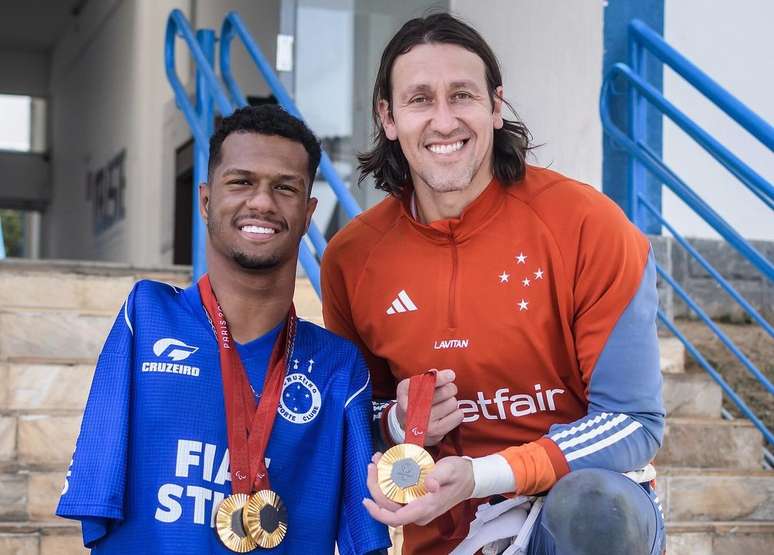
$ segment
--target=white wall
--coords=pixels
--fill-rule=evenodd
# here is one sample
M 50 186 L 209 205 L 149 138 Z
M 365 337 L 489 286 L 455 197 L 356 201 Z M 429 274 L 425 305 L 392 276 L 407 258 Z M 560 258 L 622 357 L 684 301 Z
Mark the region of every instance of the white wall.
M 143 1 L 112 0 L 87 4 L 78 25 L 72 27 L 56 46 L 53 55 L 51 81 L 53 200 L 44 220 L 44 253 L 47 257 L 106 260 L 150 264 L 158 263 L 158 247 L 162 215 L 158 213 L 160 182 L 161 117 L 164 100 L 171 97 L 163 69 L 163 36 L 166 18 L 171 9 L 188 7 L 186 0 L 165 0 Z M 126 153 L 125 166 L 126 188 L 125 195 L 126 217 L 101 233 L 94 231 L 93 203 L 86 196 L 87 174 L 103 167 L 123 149 Z
M 2 48 L 0 52 L 0 94 L 12 94 L 44 97 L 48 95 L 50 56 L 45 53 Z
M 537 163 L 601 188 L 602 166 L 602 132 L 597 109 L 602 76 L 603 46 L 603 2 L 599 0 L 544 0 L 539 2 L 530 0 L 493 0 L 483 3 L 478 0 L 450 0 L 452 11 L 474 26 L 494 50 L 503 71 L 505 95 L 534 136 L 534 143 L 544 145 L 534 151 Z
M 741 0 L 731 3 L 721 0 L 665 0 L 665 38 L 674 47 L 769 123 L 774 122 L 774 34 L 770 28 L 774 18 L 774 3 L 769 0 Z M 706 200 L 746 238 L 774 240 L 774 217 L 769 209 L 671 122 L 664 117 L 664 156 L 667 163 L 701 196 Z M 771 183 L 774 183 L 774 155 L 669 69 L 664 75 L 664 95 Z M 696 237 L 718 237 L 715 233 L 665 187 L 663 202 L 664 215 L 684 235 Z
M 353 1 L 347 5 L 330 7 L 299 4 L 296 22 L 295 51 L 296 60 L 295 75 L 296 103 L 308 124 L 319 137 L 347 137 L 352 135 L 352 93 L 354 46 L 353 26 L 354 20 Z
M 171 263 L 170 245 L 174 221 L 174 150 L 190 138 L 181 114 L 177 109 L 165 74 L 163 52 L 166 21 L 172 9 L 179 8 L 190 18 L 195 17 L 194 27 L 214 27 L 219 35 L 223 15 L 232 8 L 240 11 L 248 27 L 273 62 L 279 0 L 270 0 L 257 3 L 246 0 L 106 0 L 99 2 L 88 2 L 79 20 L 56 45 L 51 66 L 51 92 L 53 201 L 44 218 L 43 253 L 45 257 L 119 261 L 145 265 Z M 125 148 L 126 218 L 99 234 L 94 231 L 92 205 L 86 198 L 87 173 L 102 167 Z M 250 96 L 268 94 L 254 71 L 249 71 L 246 53 L 235 44 L 235 70 L 242 78 L 243 91 Z M 185 83 L 192 75 L 183 41 L 177 43 L 179 77 Z

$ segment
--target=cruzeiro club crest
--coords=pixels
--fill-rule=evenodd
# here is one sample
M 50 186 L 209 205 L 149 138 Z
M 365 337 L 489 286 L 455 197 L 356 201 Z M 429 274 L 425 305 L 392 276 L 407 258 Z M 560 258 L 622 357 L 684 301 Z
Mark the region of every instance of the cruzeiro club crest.
M 286 376 L 284 383 L 278 411 L 280 415 L 291 423 L 300 424 L 305 424 L 316 418 L 320 411 L 321 405 L 321 395 L 319 390 L 312 380 L 303 373 L 293 373 Z

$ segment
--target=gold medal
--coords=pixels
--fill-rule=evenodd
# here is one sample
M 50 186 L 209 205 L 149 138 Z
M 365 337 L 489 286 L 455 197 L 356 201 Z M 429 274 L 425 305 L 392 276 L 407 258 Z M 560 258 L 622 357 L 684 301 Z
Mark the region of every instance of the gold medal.
M 271 490 L 260 490 L 252 495 L 243 512 L 243 521 L 244 527 L 257 545 L 263 548 L 274 548 L 282 542 L 287 532 L 288 526 L 288 518 L 287 509 L 278 494 Z
M 232 551 L 240 553 L 248 552 L 253 550 L 258 546 L 246 530 L 243 523 L 245 507 L 249 501 L 249 496 L 245 494 L 232 494 L 221 502 L 218 508 L 216 516 L 216 526 L 218 535 L 225 546 Z
M 382 492 L 391 500 L 404 505 L 426 494 L 425 479 L 427 474 L 434 466 L 434 461 L 428 452 L 418 445 L 407 443 L 394 446 L 385 452 L 377 464 L 378 483 Z

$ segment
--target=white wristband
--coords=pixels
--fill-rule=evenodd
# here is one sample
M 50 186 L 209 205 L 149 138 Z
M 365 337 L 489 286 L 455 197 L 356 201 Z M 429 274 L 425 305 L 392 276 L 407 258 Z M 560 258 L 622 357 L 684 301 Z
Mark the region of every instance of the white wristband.
M 502 456 L 498 454 L 494 454 L 488 456 L 470 459 L 473 467 L 474 489 L 471 498 L 484 498 L 505 493 L 514 492 L 516 487 L 515 480 L 512 470 L 506 459 Z
M 405 433 L 398 422 L 397 413 L 397 402 L 390 407 L 388 414 L 388 430 L 393 443 L 399 444 L 405 442 Z

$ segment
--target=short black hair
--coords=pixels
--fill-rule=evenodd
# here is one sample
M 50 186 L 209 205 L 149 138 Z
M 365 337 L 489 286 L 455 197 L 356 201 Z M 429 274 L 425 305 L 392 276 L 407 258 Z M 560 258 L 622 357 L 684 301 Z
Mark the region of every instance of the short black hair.
M 410 168 L 398 141 L 391 141 L 386 137 L 379 115 L 379 103 L 382 99 L 388 103 L 390 117 L 392 117 L 392 69 L 396 59 L 418 45 L 429 44 L 450 44 L 459 46 L 477 55 L 484 63 L 487 88 L 491 99 L 497 98 L 512 111 L 516 119 L 503 119 L 503 128 L 494 130 L 493 145 L 493 173 L 504 186 L 520 181 L 525 174 L 527 153 L 531 148 L 531 135 L 525 124 L 521 122 L 509 102 L 498 95 L 495 89 L 502 85 L 502 76 L 497 58 L 482 36 L 471 26 L 445 12 L 441 12 L 410 20 L 398 31 L 385 48 L 375 82 L 372 101 L 372 117 L 375 129 L 374 146 L 371 150 L 358 155 L 361 183 L 369 173 L 373 175 L 376 188 L 399 198 L 411 184 Z
M 214 169 L 220 164 L 222 158 L 221 153 L 223 143 L 228 136 L 234 133 L 254 133 L 265 135 L 283 137 L 299 143 L 304 147 L 308 155 L 309 191 L 314 180 L 321 157 L 321 149 L 319 141 L 314 134 L 303 121 L 290 114 L 278 105 L 267 104 L 259 106 L 249 106 L 237 109 L 230 115 L 222 119 L 210 140 L 209 149 L 208 180 L 211 180 Z

